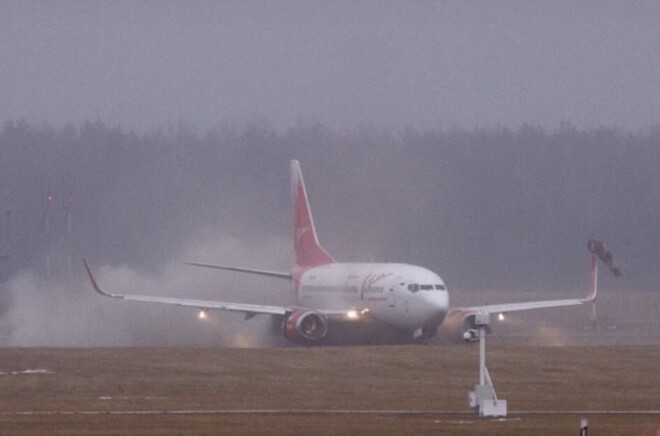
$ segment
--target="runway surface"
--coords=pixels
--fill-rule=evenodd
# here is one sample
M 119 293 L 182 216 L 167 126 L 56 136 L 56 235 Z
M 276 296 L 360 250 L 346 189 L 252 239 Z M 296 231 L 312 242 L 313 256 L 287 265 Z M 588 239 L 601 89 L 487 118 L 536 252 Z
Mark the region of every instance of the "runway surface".
M 660 347 L 531 347 L 494 344 L 490 341 L 488 363 L 499 397 L 508 400 L 509 412 L 507 418 L 480 418 L 467 404 L 467 393 L 477 380 L 478 349 L 470 346 L 417 346 L 238 349 L 0 349 L 0 434 L 96 435 L 139 434 L 146 435 L 217 434 L 286 435 L 295 434 L 414 435 L 462 434 L 479 435 L 576 434 L 582 419 L 588 419 L 593 434 L 650 435 L 660 430 Z
M 0 412 L 0 416 L 16 416 L 39 415 L 47 416 L 68 415 L 467 415 L 474 416 L 475 412 L 462 410 L 458 411 L 406 410 L 314 410 L 286 409 L 218 409 L 214 410 L 141 410 L 87 411 L 24 411 Z M 576 410 L 572 411 L 509 411 L 508 416 L 525 415 L 660 415 L 660 410 Z

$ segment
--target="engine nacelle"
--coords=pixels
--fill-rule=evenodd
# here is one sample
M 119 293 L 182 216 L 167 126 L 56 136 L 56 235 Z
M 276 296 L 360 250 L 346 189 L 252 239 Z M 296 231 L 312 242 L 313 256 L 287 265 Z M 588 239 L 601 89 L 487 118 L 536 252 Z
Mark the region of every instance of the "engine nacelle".
M 488 324 L 484 326 L 477 322 L 477 315 L 473 313 L 468 315 L 464 317 L 462 322 L 463 328 L 462 339 L 467 342 L 475 342 L 479 341 L 479 328 L 483 326 L 487 334 L 491 334 L 492 330 Z
M 292 342 L 307 344 L 323 339 L 327 335 L 329 326 L 327 318 L 322 315 L 312 311 L 304 310 L 298 310 L 287 315 L 283 322 L 283 333 L 286 339 Z
M 465 330 L 463 334 L 463 339 L 467 342 L 474 342 L 479 340 L 479 331 L 473 328 L 468 328 L 470 329 Z

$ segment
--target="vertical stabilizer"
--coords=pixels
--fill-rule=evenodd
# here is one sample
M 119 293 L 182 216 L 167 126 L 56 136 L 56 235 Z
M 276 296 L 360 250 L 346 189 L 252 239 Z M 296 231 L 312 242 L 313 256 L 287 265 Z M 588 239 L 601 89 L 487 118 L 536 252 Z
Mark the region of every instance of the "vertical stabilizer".
M 294 245 L 296 266 L 311 267 L 335 262 L 334 260 L 319 244 L 305 187 L 299 162 L 293 159 L 290 164 L 290 173 L 294 214 Z

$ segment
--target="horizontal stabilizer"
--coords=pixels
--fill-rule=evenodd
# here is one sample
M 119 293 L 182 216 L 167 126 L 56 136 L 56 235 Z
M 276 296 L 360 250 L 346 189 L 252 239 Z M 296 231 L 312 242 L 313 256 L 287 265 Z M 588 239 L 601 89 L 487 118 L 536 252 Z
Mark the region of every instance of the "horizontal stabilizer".
M 188 265 L 206 268 L 222 270 L 238 272 L 260 275 L 284 279 L 292 280 L 292 276 L 290 273 L 256 269 L 240 267 L 224 265 L 203 264 L 201 263 L 187 262 L 184 264 Z

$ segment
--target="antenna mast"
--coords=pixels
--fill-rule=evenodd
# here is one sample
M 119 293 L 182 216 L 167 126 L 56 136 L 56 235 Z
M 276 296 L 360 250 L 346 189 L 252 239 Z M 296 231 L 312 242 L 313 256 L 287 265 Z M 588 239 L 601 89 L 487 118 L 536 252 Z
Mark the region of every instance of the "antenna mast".
M 67 278 L 71 279 L 72 275 L 72 217 L 73 201 L 74 199 L 72 190 L 68 192 L 64 201 L 65 221 L 65 233 L 67 256 Z
M 46 277 L 50 279 L 51 273 L 51 236 L 50 213 L 50 206 L 54 199 L 54 197 L 50 191 L 46 191 L 42 206 L 43 210 L 44 239 L 44 256 Z

